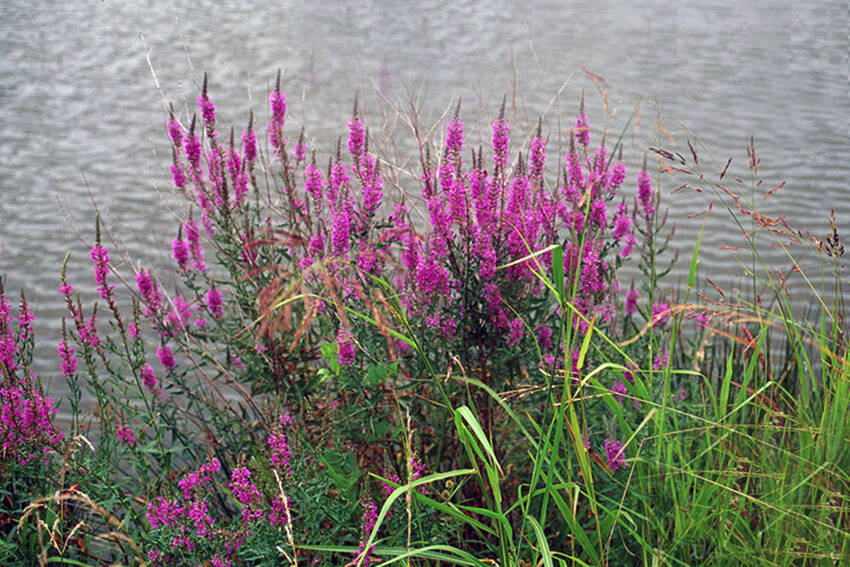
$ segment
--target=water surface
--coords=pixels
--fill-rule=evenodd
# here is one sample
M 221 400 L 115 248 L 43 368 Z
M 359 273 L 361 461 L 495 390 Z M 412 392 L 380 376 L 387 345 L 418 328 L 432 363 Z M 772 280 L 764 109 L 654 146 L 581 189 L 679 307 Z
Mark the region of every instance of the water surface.
M 846 2 L 753 1 L 744 3 L 708 2 L 621 2 L 419 2 L 415 4 L 388 2 L 271 3 L 254 9 L 239 2 L 40 2 L 8 0 L 0 5 L 0 221 L 0 270 L 11 295 L 23 287 L 38 316 L 38 369 L 48 382 L 59 374 L 55 348 L 62 306 L 58 290 L 60 261 L 71 250 L 70 281 L 94 298 L 87 251 L 93 241 L 93 217 L 98 208 L 113 239 L 112 260 L 128 274 L 127 264 L 165 266 L 178 213 L 167 176 L 168 145 L 163 126 L 165 100 L 183 109 L 195 99 L 203 70 L 209 72 L 220 123 L 244 126 L 251 105 L 265 118 L 268 87 L 278 68 L 283 70 L 291 125 L 306 124 L 310 141 L 325 152 L 344 131 L 355 91 L 376 123 L 382 109 L 375 87 L 394 101 L 416 96 L 426 117 L 434 118 L 462 94 L 466 119 L 494 112 L 505 93 L 519 92 L 523 104 L 517 108 L 515 129 L 532 128 L 538 114 L 546 114 L 546 130 L 555 139 L 576 111 L 580 91 L 585 90 L 591 118 L 601 127 L 602 101 L 583 67 L 603 76 L 618 117 L 611 130 L 620 129 L 639 101 L 645 101 L 638 130 L 625 139 L 629 162 L 638 163 L 654 137 L 657 112 L 674 139 L 664 145 L 685 153 L 688 127 L 722 164 L 733 155 L 732 173 L 746 173 L 746 144 L 754 135 L 767 189 L 786 179 L 787 185 L 764 205 L 768 214 L 786 214 L 790 221 L 823 235 L 829 208 L 835 208 L 841 234 L 850 234 L 850 203 L 847 180 L 850 173 L 848 65 L 848 12 Z M 741 245 L 739 233 L 725 216 L 713 213 L 703 238 L 702 265 L 722 285 L 737 286 L 744 271 L 724 245 Z M 706 206 L 695 194 L 679 194 L 672 200 L 678 240 L 686 257 L 700 221 L 685 222 L 684 216 Z M 767 251 L 771 261 L 785 262 L 779 249 Z

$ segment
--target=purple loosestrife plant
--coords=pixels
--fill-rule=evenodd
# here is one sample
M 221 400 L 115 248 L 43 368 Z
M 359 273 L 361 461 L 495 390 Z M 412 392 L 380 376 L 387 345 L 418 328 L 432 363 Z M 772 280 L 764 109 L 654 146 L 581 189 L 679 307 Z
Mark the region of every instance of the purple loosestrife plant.
M 136 440 L 135 432 L 129 427 L 116 421 L 115 425 L 116 429 L 116 437 L 131 447 L 135 444 Z
M 507 168 L 509 160 L 509 145 L 510 125 L 504 119 L 504 102 L 500 114 L 500 118 L 495 121 L 492 127 L 492 146 L 494 155 L 493 160 L 496 171 L 503 171 Z
M 53 419 L 56 413 L 52 398 L 43 396 L 38 389 L 28 387 L 22 382 L 14 386 L 0 388 L 0 458 L 0 462 L 16 462 L 22 466 L 35 460 L 46 461 L 49 451 L 59 449 L 64 436 L 53 424 Z
M 589 146 L 590 142 L 588 117 L 585 113 L 584 106 L 584 95 L 582 92 L 579 114 L 576 121 L 575 132 L 576 137 L 579 143 L 586 148 Z
M 637 177 L 638 187 L 638 200 L 644 212 L 647 217 L 651 216 L 655 211 L 654 204 L 654 194 L 652 189 L 650 176 L 646 169 L 645 159 L 643 169 L 639 172 Z
M 208 291 L 205 298 L 206 307 L 211 316 L 215 319 L 219 319 L 223 317 L 222 299 L 221 294 L 214 284 Z
M 252 167 L 257 157 L 257 149 L 256 134 L 251 125 L 244 131 L 241 137 L 243 144 L 243 152 L 248 169 Z M 253 123 L 253 112 L 251 115 L 251 123 Z
M 358 115 L 358 106 L 357 99 L 355 98 L 353 114 L 348 123 L 349 134 L 348 147 L 349 152 L 355 162 L 358 162 L 364 151 L 366 137 L 365 130 L 363 123 Z
M 353 336 L 350 331 L 343 329 L 339 329 L 337 336 L 338 358 L 339 364 L 346 366 L 350 365 L 354 362 L 355 358 L 356 349 Z
M 157 350 L 157 354 L 162 365 L 166 372 L 172 372 L 175 368 L 176 364 L 173 352 L 170 346 L 166 345 L 161 345 Z
M 200 233 L 194 220 L 191 216 L 186 222 L 184 226 L 186 235 L 186 240 L 193 264 L 196 270 L 200 272 L 206 271 L 207 267 L 204 258 L 204 253 L 202 245 L 200 243 Z
M 90 253 L 91 259 L 94 264 L 95 279 L 100 298 L 109 300 L 112 296 L 114 286 L 107 284 L 106 280 L 109 270 L 109 257 L 107 249 L 98 243 L 91 249 Z
M 627 191 L 634 191 L 617 147 L 590 147 L 587 117 L 581 109 L 566 154 L 551 153 L 563 144 L 544 136 L 542 120 L 524 144 L 518 142 L 519 123 L 503 109 L 489 130 L 489 145 L 464 151 L 464 123 L 458 110 L 445 127 L 444 145 L 435 149 L 429 140 L 423 141 L 419 167 L 411 178 L 419 189 L 403 194 L 405 180 L 395 162 L 372 153 L 366 114 L 357 109 L 347 124 L 347 151 L 339 138 L 336 152 L 319 167 L 315 152 L 308 160 L 303 127 L 292 153 L 284 138 L 286 99 L 278 83 L 269 95 L 270 119 L 266 127 L 274 167 L 259 177 L 269 185 L 260 188 L 252 170 L 259 158 L 252 116 L 238 151 L 234 132 L 228 147 L 208 135 L 192 143 L 193 127 L 182 138 L 181 168 L 196 190 L 185 195 L 200 209 L 212 266 L 207 271 L 194 219 L 183 224 L 185 252 L 181 251 L 182 287 L 173 294 L 195 308 L 192 321 L 175 301 L 169 328 L 182 331 L 166 337 L 158 352 L 169 382 L 177 384 L 183 373 L 173 373 L 175 352 L 186 365 L 220 348 L 222 358 L 203 368 L 218 377 L 268 381 L 256 391 L 271 394 L 296 416 L 309 415 L 316 394 L 342 400 L 332 415 L 345 431 L 328 434 L 327 420 L 299 421 L 298 428 L 273 427 L 265 438 L 271 465 L 290 489 L 316 455 L 293 461 L 289 441 L 335 438 L 335 446 L 355 454 L 358 468 L 370 453 L 360 416 L 335 417 L 366 403 L 381 426 L 391 419 L 377 409 L 391 391 L 394 379 L 409 380 L 415 394 L 431 399 L 440 388 L 452 404 L 466 396 L 456 380 L 440 381 L 421 389 L 430 364 L 447 362 L 500 393 L 519 376 L 537 386 L 554 370 L 579 379 L 577 338 L 593 324 L 611 335 L 621 332 L 613 317 L 622 304 L 616 270 L 636 250 L 643 204 L 626 205 Z M 248 468 L 230 469 L 232 495 L 250 515 L 261 510 L 252 486 L 262 494 L 265 470 L 248 459 Z M 451 435 L 437 409 L 428 408 L 415 415 L 432 435 Z M 160 319 L 168 319 L 154 298 L 155 282 L 138 284 L 144 305 Z M 575 310 L 558 303 L 539 276 L 551 283 L 559 271 L 564 273 L 564 298 Z M 273 500 L 267 519 L 279 526 L 289 516 L 288 505 L 281 496 Z M 488 430 L 487 400 L 473 396 L 472 402 Z M 332 369 L 318 382 L 315 369 L 325 358 Z M 637 294 L 625 294 L 627 311 L 636 312 Z M 141 383 L 152 393 L 157 385 L 143 369 Z M 618 399 L 629 389 L 620 381 L 610 387 Z M 209 122 L 204 107 L 209 96 L 205 91 L 199 102 L 204 126 Z M 623 459 L 608 454 L 612 470 Z M 227 311 L 222 308 L 221 294 L 229 298 Z M 563 266 L 553 266 L 555 257 L 563 257 Z M 174 537 L 192 538 L 189 530 Z
M 627 314 L 632 315 L 636 312 L 637 308 L 637 303 L 640 293 L 634 286 L 633 282 L 632 285 L 626 295 L 625 304 L 625 310 Z
M 293 426 L 293 420 L 287 415 L 283 414 L 279 416 L 278 427 L 269 435 L 267 442 L 270 452 L 270 464 L 275 468 L 289 475 L 294 474 L 291 465 L 292 452 L 285 432 L 287 428 Z
M 269 143 L 276 152 L 282 152 L 284 148 L 285 142 L 283 138 L 283 130 L 285 122 L 286 108 L 286 102 L 285 95 L 281 90 L 281 77 L 279 71 L 275 89 L 269 94 L 269 104 L 271 111 L 271 118 L 268 125 Z
M 178 230 L 178 234 L 172 242 L 172 255 L 176 263 L 180 270 L 187 270 L 189 265 L 189 249 L 186 240 L 183 239 L 182 234 L 182 227 Z
M 200 109 L 202 118 L 204 122 L 208 136 L 213 137 L 215 134 L 215 116 L 216 108 L 210 99 L 208 93 L 208 78 L 206 73 L 204 73 L 202 92 L 197 101 Z
M 369 537 L 377 522 L 378 517 L 377 508 L 373 501 L 370 500 L 363 504 L 363 514 L 361 520 L 361 533 L 360 540 L 357 551 L 355 553 L 355 561 L 364 567 L 369 567 L 372 563 L 372 554 L 374 550 L 374 544 L 367 549 L 366 544 Z
M 160 396 L 162 394 L 162 390 L 158 385 L 158 381 L 155 373 L 151 365 L 146 362 L 141 368 L 142 381 L 144 385 L 150 393 L 156 396 Z
M 156 282 L 147 269 L 141 269 L 136 276 L 136 284 L 145 306 L 145 310 L 144 315 L 147 317 L 156 315 L 161 310 L 163 298 L 160 290 Z
M 67 380 L 73 377 L 78 363 L 77 359 L 75 356 L 75 349 L 64 340 L 59 340 L 57 351 L 61 359 L 61 369 L 63 377 Z
M 229 486 L 233 494 L 242 506 L 241 516 L 243 522 L 247 523 L 262 520 L 265 514 L 262 505 L 262 498 L 256 485 L 251 482 L 251 471 L 246 467 L 238 467 L 233 470 Z
M 606 438 L 604 442 L 604 446 L 608 465 L 612 472 L 617 470 L 626 466 L 626 463 L 620 441 Z

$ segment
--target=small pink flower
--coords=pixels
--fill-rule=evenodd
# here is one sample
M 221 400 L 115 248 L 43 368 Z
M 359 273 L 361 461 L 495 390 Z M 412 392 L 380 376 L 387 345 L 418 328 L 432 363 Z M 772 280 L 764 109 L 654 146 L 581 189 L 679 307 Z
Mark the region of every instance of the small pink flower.
M 117 422 L 116 423 L 116 434 L 117 438 L 123 441 L 128 445 L 132 447 L 135 443 L 136 439 L 134 431 L 130 428 Z
M 627 389 L 625 385 L 622 381 L 615 381 L 611 388 L 611 392 L 614 393 L 617 403 L 621 403 L 624 395 L 627 393 Z
M 670 319 L 671 315 L 670 306 L 664 302 L 656 302 L 653 306 L 653 312 L 652 317 L 653 327 L 661 327 Z

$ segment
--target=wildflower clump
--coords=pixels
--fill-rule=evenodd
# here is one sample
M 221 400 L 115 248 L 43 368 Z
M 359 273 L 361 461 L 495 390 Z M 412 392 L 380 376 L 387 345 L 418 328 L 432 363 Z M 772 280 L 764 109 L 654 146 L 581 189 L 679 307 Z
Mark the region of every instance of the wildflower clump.
M 14 317 L 12 306 L 0 283 L 0 405 L 0 475 L 5 479 L 4 465 L 9 464 L 23 466 L 33 462 L 45 462 L 51 450 L 59 450 L 64 434 L 54 425 L 55 407 L 52 398 L 43 395 L 36 376 L 29 371 L 29 359 L 32 317 L 23 294 L 18 318 Z M 77 364 L 72 351 L 64 343 L 60 343 L 60 351 L 63 355 L 63 372 L 73 373 Z

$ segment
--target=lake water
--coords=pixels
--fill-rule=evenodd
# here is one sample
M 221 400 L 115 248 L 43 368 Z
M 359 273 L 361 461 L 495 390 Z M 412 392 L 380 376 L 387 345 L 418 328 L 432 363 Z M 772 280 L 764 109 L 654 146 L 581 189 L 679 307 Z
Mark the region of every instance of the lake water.
M 614 130 L 645 99 L 639 130 L 625 139 L 628 159 L 637 164 L 653 138 L 656 112 L 675 138 L 664 145 L 687 155 L 685 126 L 695 133 L 721 164 L 734 155 L 731 172 L 746 173 L 746 146 L 753 135 L 763 164 L 764 189 L 787 180 L 785 187 L 764 204 L 766 214 L 786 214 L 791 222 L 823 235 L 830 208 L 835 208 L 841 235 L 850 235 L 850 90 L 848 86 L 848 11 L 846 1 L 804 3 L 791 1 L 707 2 L 433 2 L 275 2 L 261 8 L 246 8 L 242 2 L 45 2 L 6 0 L 0 4 L 0 155 L 0 270 L 11 297 L 24 287 L 38 318 L 38 369 L 47 382 L 57 382 L 56 340 L 63 308 L 58 291 L 60 261 L 71 250 L 70 282 L 94 298 L 89 257 L 96 206 L 117 244 L 111 246 L 113 262 L 129 274 L 127 264 L 165 266 L 176 225 L 167 167 L 169 148 L 164 129 L 164 99 L 183 109 L 196 98 L 203 70 L 209 72 L 220 124 L 245 125 L 251 101 L 263 121 L 268 89 L 278 67 L 283 71 L 292 129 L 304 122 L 313 145 L 325 153 L 345 129 L 355 91 L 373 120 L 379 120 L 378 87 L 393 101 L 415 92 L 426 116 L 435 118 L 463 94 L 465 119 L 495 112 L 503 95 L 516 89 L 521 99 L 515 130 L 531 129 L 539 114 L 545 114 L 546 131 L 555 138 L 574 116 L 580 91 L 584 90 L 591 119 L 602 116 L 601 100 L 583 67 L 605 78 L 612 106 L 619 108 Z M 721 284 L 734 286 L 744 272 L 724 245 L 741 245 L 740 234 L 717 208 L 709 219 L 702 247 L 702 266 Z M 692 193 L 674 196 L 672 213 L 683 250 L 683 270 L 701 220 L 686 222 L 683 217 L 706 206 Z M 782 264 L 781 249 L 767 255 Z M 665 194 L 679 183 L 668 179 Z

